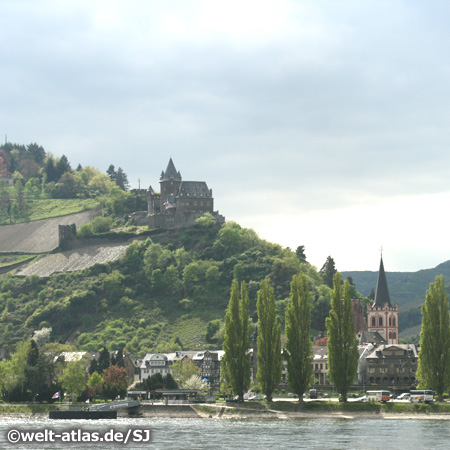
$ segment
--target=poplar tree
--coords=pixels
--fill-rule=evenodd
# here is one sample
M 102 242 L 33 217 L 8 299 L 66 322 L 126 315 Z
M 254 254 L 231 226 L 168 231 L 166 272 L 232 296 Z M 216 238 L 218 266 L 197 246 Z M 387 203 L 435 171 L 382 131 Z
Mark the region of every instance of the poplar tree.
M 420 337 L 420 349 L 418 361 L 418 368 L 416 376 L 419 381 L 420 388 L 432 389 L 436 391 L 439 401 L 443 401 L 443 393 L 450 388 L 450 336 L 449 313 L 449 305 L 448 296 L 445 292 L 444 277 L 441 275 L 436 277 L 435 282 L 430 283 L 426 296 L 425 302 L 422 307 L 422 325 Z
M 257 302 L 258 324 L 257 349 L 257 361 L 258 365 L 257 378 L 266 397 L 268 402 L 272 401 L 272 396 L 273 392 L 280 382 L 282 370 L 281 339 L 280 332 L 280 325 L 277 320 L 274 291 L 268 280 L 263 280 L 260 285 Z
M 286 311 L 285 327 L 287 343 L 286 342 L 287 357 L 288 383 L 293 392 L 298 395 L 299 403 L 303 402 L 303 394 L 307 388 L 313 381 L 312 366 L 312 343 L 310 337 L 310 326 L 309 281 L 305 274 L 301 274 L 293 276 L 291 284 L 290 300 L 287 306 Z
M 250 361 L 247 353 L 249 345 L 249 298 L 245 282 L 241 282 L 241 291 L 239 297 L 239 284 L 237 280 L 233 280 L 231 290 L 230 299 L 225 318 L 224 337 L 223 348 L 225 352 L 222 361 L 222 377 L 232 388 L 233 393 L 239 396 L 239 400 L 243 401 L 244 393 L 248 390 L 250 383 Z
M 358 346 L 358 342 L 355 331 L 352 312 L 352 306 L 350 294 L 350 285 L 348 280 L 346 280 L 342 289 L 340 273 L 336 273 L 333 278 L 334 285 L 331 297 L 331 308 L 329 317 L 326 320 L 326 325 L 328 336 L 327 344 L 328 350 L 328 377 L 330 381 L 336 388 L 341 395 L 341 400 L 346 402 L 348 390 L 356 378 L 359 358 Z

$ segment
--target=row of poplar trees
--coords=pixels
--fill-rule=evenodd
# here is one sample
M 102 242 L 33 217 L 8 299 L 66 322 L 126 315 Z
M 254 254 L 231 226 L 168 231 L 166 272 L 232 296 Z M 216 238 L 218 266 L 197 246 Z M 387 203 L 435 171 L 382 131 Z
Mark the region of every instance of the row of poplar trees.
M 335 273 L 333 286 L 330 315 L 326 320 L 328 336 L 328 377 L 340 393 L 343 401 L 347 401 L 347 391 L 356 378 L 358 363 L 358 345 L 353 322 L 349 280 L 342 285 L 340 273 Z M 303 402 L 303 394 L 314 382 L 312 368 L 313 352 L 310 334 L 310 280 L 302 273 L 292 278 L 289 302 L 286 309 L 285 325 L 288 384 L 293 392 L 298 395 L 299 402 Z M 250 385 L 250 361 L 248 356 L 249 336 L 249 300 L 245 282 L 239 283 L 234 279 L 231 289 L 230 301 L 225 318 L 225 331 L 223 349 L 225 353 L 222 362 L 222 379 L 241 400 Z M 277 320 L 274 291 L 268 280 L 263 280 L 258 291 L 257 304 L 258 321 L 257 326 L 257 376 L 262 392 L 266 395 L 267 401 L 271 401 L 273 393 L 280 383 L 282 371 L 281 328 Z

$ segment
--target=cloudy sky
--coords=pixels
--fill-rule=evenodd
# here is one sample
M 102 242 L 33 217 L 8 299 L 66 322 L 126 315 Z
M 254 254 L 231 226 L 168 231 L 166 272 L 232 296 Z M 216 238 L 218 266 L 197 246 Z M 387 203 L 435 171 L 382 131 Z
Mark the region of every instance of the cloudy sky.
M 58 157 L 65 153 L 73 167 L 91 165 L 105 171 L 110 163 L 125 170 L 132 187 L 156 186 L 170 156 L 185 180 L 205 180 L 213 190 L 216 208 L 229 219 L 256 230 L 261 237 L 294 248 L 305 244 L 307 259 L 320 269 L 329 254 L 334 258 L 338 270 L 378 270 L 381 245 L 386 271 L 412 271 L 432 267 L 449 259 L 450 151 L 450 2 L 442 0 L 311 0 L 143 1 L 85 0 L 0 0 L 0 130 L 10 142 L 26 144 L 36 142 Z

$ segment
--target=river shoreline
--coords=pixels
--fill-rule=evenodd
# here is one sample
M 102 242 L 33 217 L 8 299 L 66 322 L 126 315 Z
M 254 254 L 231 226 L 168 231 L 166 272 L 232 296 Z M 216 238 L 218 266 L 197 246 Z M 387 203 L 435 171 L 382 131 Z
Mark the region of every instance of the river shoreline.
M 118 410 L 118 418 L 139 419 L 171 418 L 176 419 L 187 418 L 247 420 L 256 419 L 273 419 L 277 420 L 296 419 L 351 419 L 355 420 L 362 419 L 405 420 L 450 420 L 450 412 L 396 411 L 384 411 L 383 405 L 375 405 L 372 411 L 363 410 L 359 411 L 345 410 L 306 410 L 296 405 L 292 406 L 298 410 L 281 410 L 276 407 L 280 405 L 257 404 L 253 405 L 247 404 L 243 405 L 237 404 L 232 406 L 221 404 L 166 405 L 158 404 L 143 404 L 138 407 Z M 24 412 L 0 412 L 0 417 L 11 419 L 34 418 L 48 419 L 48 411 Z

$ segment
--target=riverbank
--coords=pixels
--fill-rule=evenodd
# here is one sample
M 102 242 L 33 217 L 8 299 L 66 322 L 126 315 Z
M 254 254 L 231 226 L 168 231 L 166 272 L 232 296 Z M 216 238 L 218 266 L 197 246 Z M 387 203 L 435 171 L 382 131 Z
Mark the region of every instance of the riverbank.
M 248 402 L 240 404 L 226 404 L 222 403 L 212 404 L 170 405 L 143 403 L 140 407 L 118 410 L 118 417 L 127 418 L 189 418 L 242 419 L 290 419 L 333 418 L 354 419 L 373 418 L 394 420 L 399 419 L 429 419 L 450 420 L 450 403 L 418 404 L 391 402 L 384 404 L 378 403 L 350 402 L 346 403 L 317 401 L 305 402 L 302 406 L 295 402 L 285 402 L 281 401 L 268 404 L 264 402 Z M 50 410 L 58 409 L 59 404 L 0 404 L 0 416 L 9 417 L 47 417 Z

